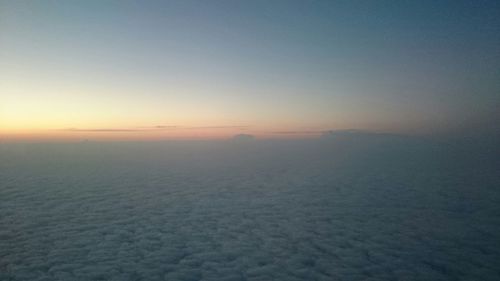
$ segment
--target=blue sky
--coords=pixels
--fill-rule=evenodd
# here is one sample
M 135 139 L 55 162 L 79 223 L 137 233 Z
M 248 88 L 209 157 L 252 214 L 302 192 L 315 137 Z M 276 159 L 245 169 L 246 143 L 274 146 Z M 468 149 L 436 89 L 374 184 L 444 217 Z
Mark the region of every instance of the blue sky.
M 121 129 L 155 126 L 200 127 L 213 128 L 209 131 L 155 132 L 156 136 L 219 136 L 238 133 L 234 130 L 216 130 L 212 129 L 243 127 L 252 134 L 271 135 L 273 131 L 290 130 L 304 132 L 351 128 L 421 134 L 494 129 L 500 103 L 500 4 L 492 1 L 0 1 L 0 132 L 4 135 L 23 134 L 29 138 L 70 127 L 84 130 Z

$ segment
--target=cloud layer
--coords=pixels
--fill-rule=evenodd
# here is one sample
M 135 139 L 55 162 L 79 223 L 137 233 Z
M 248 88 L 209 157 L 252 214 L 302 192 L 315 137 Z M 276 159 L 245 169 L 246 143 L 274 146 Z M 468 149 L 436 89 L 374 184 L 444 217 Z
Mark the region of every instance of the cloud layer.
M 407 147 L 384 147 L 360 152 L 354 147 L 349 150 L 328 142 L 255 142 L 242 146 L 214 142 L 131 144 L 123 143 L 0 145 L 0 271 L 0 280 L 496 280 L 500 277 L 500 193 L 497 188 L 500 180 L 489 158 L 471 158 L 443 148 L 424 145 Z
M 66 128 L 60 129 L 60 131 L 75 132 L 143 132 L 154 131 L 177 130 L 194 130 L 217 129 L 238 129 L 243 130 L 249 128 L 249 126 L 238 125 L 220 126 L 187 126 L 165 125 L 159 125 L 155 126 L 134 127 L 130 128 Z

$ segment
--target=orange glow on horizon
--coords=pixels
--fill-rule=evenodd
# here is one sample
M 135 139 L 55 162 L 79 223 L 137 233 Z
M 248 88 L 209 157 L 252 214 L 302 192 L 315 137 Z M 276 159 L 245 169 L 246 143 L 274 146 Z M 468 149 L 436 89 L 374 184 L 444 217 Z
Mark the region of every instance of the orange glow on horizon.
M 313 138 L 318 137 L 323 130 L 298 130 L 269 128 L 265 129 L 256 129 L 244 126 L 221 126 L 177 127 L 157 126 L 159 127 L 110 128 L 100 128 L 80 129 L 76 128 L 58 129 L 20 129 L 0 130 L 0 140 L 11 142 L 64 141 L 62 142 L 96 141 L 150 141 L 173 140 L 220 140 L 229 139 L 238 134 L 247 134 L 252 135 L 258 139 L 290 139 Z

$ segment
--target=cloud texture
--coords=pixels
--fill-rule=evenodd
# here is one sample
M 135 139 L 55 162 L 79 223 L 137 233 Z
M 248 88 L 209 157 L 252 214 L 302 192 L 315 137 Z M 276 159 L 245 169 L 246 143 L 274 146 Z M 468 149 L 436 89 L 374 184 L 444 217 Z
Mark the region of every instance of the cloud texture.
M 470 280 L 498 280 L 500 276 L 500 200 L 499 181 L 493 158 L 473 158 L 440 147 L 424 144 L 377 146 L 364 149 L 339 147 L 329 142 L 277 142 L 254 141 L 245 146 L 219 142 L 159 143 L 142 144 L 108 143 L 0 145 L 0 274 L 0 280 Z

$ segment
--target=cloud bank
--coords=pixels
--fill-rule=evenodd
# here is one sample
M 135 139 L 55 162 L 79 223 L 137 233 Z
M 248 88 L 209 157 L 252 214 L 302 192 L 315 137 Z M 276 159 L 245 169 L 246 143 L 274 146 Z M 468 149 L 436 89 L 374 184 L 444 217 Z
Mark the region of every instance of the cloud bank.
M 329 142 L 284 142 L 255 140 L 251 146 L 231 146 L 224 142 L 191 143 L 187 142 L 135 144 L 119 143 L 0 145 L 0 276 L 0 280 L 399 280 L 499 280 L 500 240 L 499 179 L 494 158 L 474 158 L 461 152 L 412 143 L 395 150 L 346 150 Z

